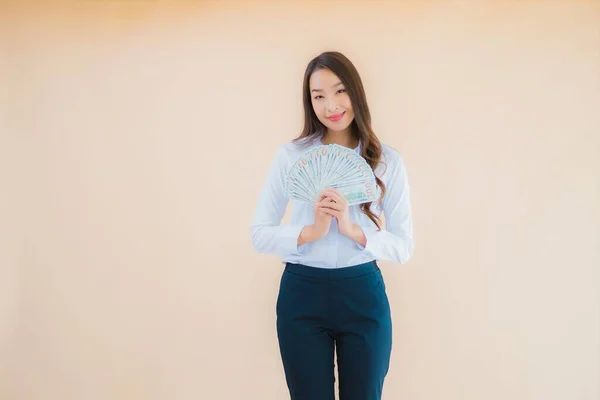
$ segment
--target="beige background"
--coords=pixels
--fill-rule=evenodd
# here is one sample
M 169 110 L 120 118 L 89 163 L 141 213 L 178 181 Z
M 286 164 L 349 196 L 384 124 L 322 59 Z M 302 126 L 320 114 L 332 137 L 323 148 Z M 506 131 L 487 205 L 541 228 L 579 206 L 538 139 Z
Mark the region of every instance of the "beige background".
M 378 136 L 404 154 L 412 187 L 416 250 L 409 265 L 382 264 L 395 321 L 393 362 L 385 387 L 384 399 L 437 400 L 596 400 L 600 398 L 600 7 L 599 1 L 483 1 L 210 2 L 108 1 L 71 2 L 53 6 L 15 1 L 0 5 L 0 183 L 0 398 L 4 400 L 87 400 L 288 399 L 276 341 L 274 307 L 282 267 L 275 256 L 256 254 L 250 244 L 249 227 L 258 194 L 276 147 L 295 136 L 301 128 L 301 78 L 308 60 L 323 50 L 338 49 L 352 58 L 363 77 Z

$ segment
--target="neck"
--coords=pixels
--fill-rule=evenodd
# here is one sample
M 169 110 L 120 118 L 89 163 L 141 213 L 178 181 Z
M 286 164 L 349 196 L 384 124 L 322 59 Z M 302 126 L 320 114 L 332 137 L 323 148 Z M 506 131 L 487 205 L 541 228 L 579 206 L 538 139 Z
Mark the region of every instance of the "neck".
M 328 130 L 323 136 L 321 140 L 323 144 L 335 144 L 347 147 L 352 149 L 358 147 L 359 140 L 353 135 L 351 133 L 350 129 L 338 132 L 333 132 Z

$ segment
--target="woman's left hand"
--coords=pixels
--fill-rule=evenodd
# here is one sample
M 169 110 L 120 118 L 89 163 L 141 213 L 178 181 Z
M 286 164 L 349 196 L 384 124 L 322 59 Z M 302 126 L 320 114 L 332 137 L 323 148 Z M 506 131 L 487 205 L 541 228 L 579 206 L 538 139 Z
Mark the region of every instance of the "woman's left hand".
M 319 208 L 324 212 L 335 217 L 336 218 L 339 230 L 344 235 L 350 235 L 353 228 L 353 223 L 350 218 L 349 208 L 348 203 L 342 194 L 336 189 L 329 188 L 322 191 L 326 199 L 319 203 Z

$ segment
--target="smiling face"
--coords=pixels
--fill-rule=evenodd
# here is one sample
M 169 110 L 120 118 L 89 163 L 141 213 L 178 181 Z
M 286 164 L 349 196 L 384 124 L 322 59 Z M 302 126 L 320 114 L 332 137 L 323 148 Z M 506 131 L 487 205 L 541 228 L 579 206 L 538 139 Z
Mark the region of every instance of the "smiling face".
M 326 126 L 329 131 L 340 132 L 347 130 L 354 119 L 354 114 L 350 98 L 346 90 L 346 88 L 337 75 L 328 69 L 318 69 L 310 76 L 309 86 L 313 110 L 321 123 Z

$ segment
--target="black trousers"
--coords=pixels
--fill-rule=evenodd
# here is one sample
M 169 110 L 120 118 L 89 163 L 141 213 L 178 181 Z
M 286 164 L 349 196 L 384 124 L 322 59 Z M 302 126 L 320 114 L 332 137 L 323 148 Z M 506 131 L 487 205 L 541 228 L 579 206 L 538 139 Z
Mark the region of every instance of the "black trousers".
M 336 269 L 325 269 L 287 263 L 281 279 L 276 308 L 278 340 L 287 384 L 292 400 L 334 400 L 334 349 L 337 353 L 340 400 L 380 400 L 385 377 L 388 371 L 392 346 L 392 324 L 390 308 L 381 271 L 375 262 Z

